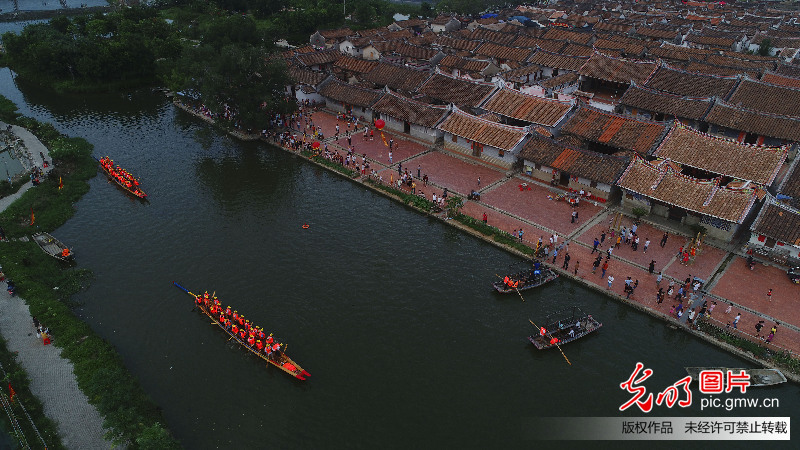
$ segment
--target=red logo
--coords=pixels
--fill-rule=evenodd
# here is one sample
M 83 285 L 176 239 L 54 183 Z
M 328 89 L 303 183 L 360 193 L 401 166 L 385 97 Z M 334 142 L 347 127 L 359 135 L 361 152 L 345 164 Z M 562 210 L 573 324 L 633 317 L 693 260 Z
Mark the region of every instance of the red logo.
M 637 386 L 653 375 L 653 370 L 648 368 L 643 370 L 644 366 L 641 362 L 637 362 L 635 369 L 627 381 L 620 384 L 620 387 L 634 396 L 619 407 L 619 411 L 624 411 L 635 404 L 643 412 L 648 413 L 652 410 L 653 404 L 653 393 L 649 394 L 645 397 L 646 389 L 644 386 Z M 689 385 L 691 382 L 691 376 L 686 376 L 665 389 L 656 396 L 655 405 L 664 405 L 670 408 L 677 404 L 681 407 L 687 407 L 691 405 L 692 401 L 692 395 Z M 686 395 L 686 400 L 679 400 L 681 393 L 679 389 L 680 387 Z M 644 396 L 645 400 L 641 400 Z

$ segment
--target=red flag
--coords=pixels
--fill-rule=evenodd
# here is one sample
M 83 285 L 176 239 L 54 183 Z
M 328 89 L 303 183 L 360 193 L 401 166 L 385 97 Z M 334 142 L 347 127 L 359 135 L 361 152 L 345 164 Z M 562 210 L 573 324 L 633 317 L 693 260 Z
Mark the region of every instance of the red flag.
M 389 146 L 384 135 L 382 131 L 380 132 L 381 136 L 381 137 L 385 146 L 387 147 Z
M 9 390 L 9 396 L 11 401 L 13 402 L 14 397 L 16 394 L 9 381 L 9 386 L 8 384 Z
M 59 177 L 59 184 L 58 188 L 60 191 L 63 187 L 63 181 L 61 177 Z
M 30 223 L 31 227 L 33 224 L 34 226 L 35 218 L 34 212 L 32 206 L 30 209 L 31 215 L 31 219 Z

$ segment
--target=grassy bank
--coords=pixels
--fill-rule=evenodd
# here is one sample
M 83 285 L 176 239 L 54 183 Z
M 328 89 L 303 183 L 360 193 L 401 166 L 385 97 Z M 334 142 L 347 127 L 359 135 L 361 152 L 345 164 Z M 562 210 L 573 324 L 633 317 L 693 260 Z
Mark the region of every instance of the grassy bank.
M 32 242 L 5 242 L 0 255 L 0 261 L 7 276 L 16 283 L 18 295 L 28 303 L 31 314 L 36 316 L 51 329 L 55 337 L 54 344 L 62 349 L 62 355 L 72 362 L 79 387 L 103 416 L 107 435 L 116 444 L 125 444 L 128 448 L 167 449 L 180 447 L 163 425 L 163 419 L 158 409 L 127 370 L 113 346 L 96 335 L 89 326 L 71 312 L 70 297 L 86 287 L 91 278 L 91 272 L 63 266 L 60 262 L 46 255 Z M 74 213 L 74 205 L 89 189 L 88 180 L 97 174 L 97 164 L 91 156 L 93 146 L 84 140 L 60 135 L 51 125 L 16 116 L 15 112 L 5 109 L 0 114 L 1 120 L 27 127 L 49 148 L 54 167 L 50 176 L 39 185 L 30 189 L 0 215 L 0 222 L 9 237 L 20 237 L 38 231 L 51 231 L 65 223 Z M 58 189 L 59 179 L 63 181 L 64 189 Z M 31 209 L 36 217 L 31 226 Z M 43 415 L 33 420 L 45 422 Z

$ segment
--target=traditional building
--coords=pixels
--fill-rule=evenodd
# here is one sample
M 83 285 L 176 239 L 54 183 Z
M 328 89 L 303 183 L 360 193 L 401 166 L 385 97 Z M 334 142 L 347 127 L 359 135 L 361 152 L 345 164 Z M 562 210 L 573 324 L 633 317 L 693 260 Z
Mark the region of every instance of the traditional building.
M 453 151 L 470 156 L 509 170 L 517 160 L 517 156 L 529 133 L 527 128 L 504 125 L 472 115 L 453 106 L 453 111 L 438 127 L 444 134 L 444 148 Z
M 412 100 L 392 91 L 387 90 L 386 94 L 381 97 L 372 107 L 373 111 L 378 114 L 379 118 L 384 120 L 388 129 L 405 133 L 432 144 L 439 138 L 443 137 L 444 132 L 437 127 L 451 111 L 447 106 L 436 106 Z
M 576 111 L 561 128 L 561 133 L 569 134 L 587 141 L 589 149 L 598 153 L 613 154 L 621 150 L 633 151 L 642 155 L 646 155 L 654 149 L 668 131 L 668 123 L 652 121 L 625 115 L 606 112 L 601 110 L 580 104 Z
M 800 258 L 800 210 L 779 202 L 771 196 L 767 196 L 767 199 L 751 228 L 749 246 L 763 249 L 763 253 L 768 253 L 772 259 L 778 262 L 794 266 L 799 262 Z
M 652 164 L 635 154 L 633 160 L 620 178 L 617 184 L 623 190 L 622 207 L 631 212 L 637 209 L 642 210 L 646 213 L 664 217 L 688 225 L 700 224 L 706 228 L 707 236 L 729 242 L 751 212 L 757 197 L 755 189 L 750 187 L 734 188 L 720 186 L 720 179 L 703 180 L 684 175 L 676 164 L 663 160 Z
M 443 74 L 438 71 L 431 76 L 419 87 L 418 92 L 425 95 L 430 98 L 443 104 L 447 104 L 451 103 L 459 107 L 474 108 L 482 104 L 497 88 L 496 84 L 481 82 L 472 82 Z
M 504 123 L 517 126 L 539 125 L 547 128 L 551 134 L 566 117 L 572 107 L 571 103 L 537 97 L 525 94 L 519 91 L 504 87 L 495 92 L 480 108 L 501 115 Z
M 325 100 L 326 106 L 331 109 L 338 112 L 346 112 L 369 121 L 373 121 L 373 113 L 371 107 L 381 96 L 382 92 L 364 88 L 348 84 L 341 81 L 331 76 L 320 85 L 319 92 Z
M 628 152 L 622 152 L 612 155 L 603 154 L 573 147 L 533 132 L 531 137 L 524 145 L 518 157 L 523 161 L 523 173 L 538 180 L 560 186 L 577 191 L 583 191 L 602 201 L 606 201 L 611 197 L 616 182 L 629 163 L 630 157 Z

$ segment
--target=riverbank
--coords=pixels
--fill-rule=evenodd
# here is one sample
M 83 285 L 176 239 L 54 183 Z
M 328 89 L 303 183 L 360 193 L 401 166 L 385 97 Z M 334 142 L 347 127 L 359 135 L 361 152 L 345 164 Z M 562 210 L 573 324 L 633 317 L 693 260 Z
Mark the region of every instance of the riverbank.
M 0 199 L 0 221 L 10 239 L 1 242 L 0 261 L 8 278 L 14 281 L 19 297 L 10 298 L 0 297 L 3 313 L 0 328 L 31 380 L 31 389 L 44 402 L 46 414 L 59 424 L 59 434 L 69 448 L 110 448 L 121 444 L 129 448 L 177 448 L 178 444 L 164 427 L 160 412 L 125 368 L 120 357 L 112 346 L 101 338 L 85 323 L 73 314 L 71 296 L 86 287 L 90 275 L 88 271 L 64 266 L 39 250 L 38 246 L 26 238 L 33 230 L 51 231 L 63 225 L 75 212 L 73 205 L 89 190 L 88 180 L 97 175 L 97 164 L 91 156 L 92 146 L 84 140 L 62 136 L 49 125 L 7 114 L 7 120 L 19 120 L 39 131 L 45 130 L 43 143 L 31 135 L 37 142 L 26 142 L 33 162 L 41 167 L 43 161 L 53 159 L 48 176 L 43 176 L 37 186 L 27 184 L 16 194 Z M 36 316 L 55 336 L 54 345 L 43 346 L 31 327 L 31 315 Z
M 431 214 L 408 201 L 408 197 L 396 195 L 364 181 L 364 177 L 351 175 L 352 169 L 332 170 L 340 175 L 460 229 L 487 242 L 523 257 L 529 257 L 529 252 L 520 250 L 535 246 L 536 236 L 556 235 L 570 244 L 572 267 L 563 263 L 563 250 L 558 261 L 548 261 L 562 275 L 710 342 L 725 350 L 758 364 L 782 369 L 790 379 L 800 382 L 800 376 L 771 359 L 761 358 L 751 351 L 740 348 L 689 327 L 685 323 L 686 314 L 681 321 L 667 312 L 671 305 L 678 302 L 669 299 L 662 304 L 655 303 L 655 292 L 658 287 L 655 274 L 664 271 L 664 287 L 671 281 L 682 283 L 685 277 L 697 276 L 715 285 L 731 265 L 726 251 L 706 245 L 695 263 L 683 265 L 674 256 L 678 246 L 685 245 L 690 237 L 675 230 L 662 228 L 655 224 L 643 224 L 641 229 L 657 241 L 666 230 L 671 238 L 666 246 L 652 245 L 649 252 L 636 251 L 624 245 L 610 257 L 609 274 L 613 273 L 617 281 L 612 289 L 606 289 L 606 278 L 591 273 L 592 239 L 611 226 L 605 224 L 615 219 L 618 225 L 631 226 L 632 218 L 621 216 L 613 209 L 589 204 L 581 206 L 581 215 L 590 214 L 578 223 L 569 223 L 569 208 L 563 203 L 554 202 L 548 189 L 519 174 L 508 174 L 477 164 L 469 158 L 427 148 L 406 135 L 391 132 L 395 142 L 394 161 L 388 159 L 380 141 L 362 140 L 359 132 L 352 135 L 356 154 L 365 153 L 371 166 L 383 179 L 388 180 L 395 168 L 417 171 L 414 177 L 418 191 L 425 187 L 426 199 L 436 190 L 441 191 L 446 188 L 452 193 L 470 192 L 470 182 L 476 175 L 483 178 L 484 184 L 473 185 L 482 195 L 482 202 L 468 201 L 462 212 L 475 223 L 486 213 L 489 221 L 499 233 L 486 234 L 457 220 Z M 726 339 L 743 344 L 752 342 L 743 331 L 729 325 L 737 310 L 728 315 L 723 313 L 729 300 L 711 293 L 706 293 L 710 305 L 713 300 L 720 302 L 713 319 L 726 335 Z M 760 354 L 774 356 L 794 347 L 794 326 L 783 323 L 781 327 L 782 348 L 774 344 L 751 343 Z M 322 128 L 326 136 L 334 136 L 335 115 L 320 111 L 314 113 L 314 124 Z M 742 323 L 775 318 L 736 302 L 730 302 L 742 311 Z M 525 202 L 532 202 L 536 221 L 520 205 L 520 192 L 516 188 L 518 183 L 533 187 L 532 196 L 526 192 Z M 625 275 L 642 281 L 630 300 L 621 292 Z M 321 140 L 335 151 L 347 151 L 346 135 Z M 277 147 L 298 155 L 319 166 L 331 170 L 327 165 L 297 151 L 269 142 Z M 529 239 L 517 242 L 511 238 L 512 230 L 524 229 Z M 648 273 L 647 262 L 651 259 L 659 261 L 654 273 Z M 425 172 L 432 181 L 423 185 L 419 171 Z M 579 271 L 575 270 L 575 262 L 582 262 Z M 610 239 L 601 248 L 604 254 Z M 183 108 L 194 115 L 199 116 L 196 112 Z
M 0 289 L 0 303 L 3 312 L 0 316 L 0 330 L 9 352 L 15 355 L 17 362 L 27 375 L 30 391 L 43 405 L 43 413 L 56 423 L 58 436 L 39 437 L 46 448 L 71 448 L 104 449 L 112 447 L 112 443 L 104 438 L 103 421 L 96 408 L 90 405 L 87 397 L 78 387 L 72 363 L 61 355 L 61 349 L 53 345 L 44 345 L 33 327 L 30 309 L 24 299 L 10 296 L 6 289 Z M 49 151 L 40 141 L 28 133 L 19 133 L 30 153 L 31 160 L 40 168 L 44 160 L 50 160 Z M 27 182 L 15 193 L 0 199 L 0 214 L 33 187 L 33 183 Z M 23 244 L 2 241 L 3 253 L 7 255 L 9 246 Z M 6 266 L 7 275 L 14 273 L 13 268 Z M 27 438 L 35 443 L 36 434 Z M 43 169 L 46 173 L 52 170 L 50 166 Z M 29 250 L 37 246 L 29 242 Z M 5 128 L 6 123 L 0 123 L 0 127 Z M 21 131 L 14 127 L 14 133 Z

